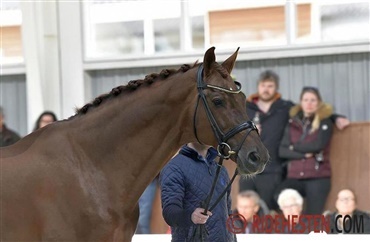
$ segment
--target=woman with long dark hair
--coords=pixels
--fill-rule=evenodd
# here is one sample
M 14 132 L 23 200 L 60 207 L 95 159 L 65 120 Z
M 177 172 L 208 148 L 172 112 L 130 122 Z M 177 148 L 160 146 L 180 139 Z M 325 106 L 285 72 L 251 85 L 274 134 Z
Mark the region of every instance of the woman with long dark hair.
M 56 116 L 53 112 L 49 111 L 44 111 L 38 118 L 37 120 L 34 128 L 33 131 L 35 131 L 49 124 L 58 120 Z

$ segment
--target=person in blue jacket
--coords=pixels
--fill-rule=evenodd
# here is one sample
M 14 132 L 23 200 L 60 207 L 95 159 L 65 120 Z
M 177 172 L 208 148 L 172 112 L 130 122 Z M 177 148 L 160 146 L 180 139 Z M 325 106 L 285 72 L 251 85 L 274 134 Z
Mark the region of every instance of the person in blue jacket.
M 208 237 L 206 241 L 219 242 L 231 242 L 236 241 L 234 234 L 228 231 L 226 225 L 229 215 L 231 215 L 231 207 L 230 188 L 214 209 L 205 215 L 201 203 L 205 201 L 211 189 L 213 180 L 216 175 L 216 170 L 218 165 L 215 160 L 217 156 L 217 151 L 212 147 L 196 143 L 189 143 L 182 147 L 178 154 L 170 160 L 160 173 L 160 185 L 161 191 L 162 213 L 165 221 L 171 228 L 172 242 L 178 242 L 193 241 L 194 232 L 197 226 L 203 224 L 208 232 Z M 229 176 L 225 167 L 222 167 L 210 204 L 213 205 L 216 200 L 227 186 L 229 181 Z

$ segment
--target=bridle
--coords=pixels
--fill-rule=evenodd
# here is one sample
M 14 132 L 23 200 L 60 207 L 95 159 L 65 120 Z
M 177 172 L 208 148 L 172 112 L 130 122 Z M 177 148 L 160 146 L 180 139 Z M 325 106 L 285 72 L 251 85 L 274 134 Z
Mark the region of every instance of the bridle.
M 241 91 L 241 84 L 235 81 L 236 87 L 237 85 L 237 90 L 229 90 L 225 88 L 219 86 L 215 86 L 210 84 L 206 84 L 203 79 L 203 65 L 201 64 L 198 69 L 197 76 L 197 80 L 198 98 L 195 110 L 193 121 L 194 133 L 197 140 L 200 144 L 204 144 L 199 140 L 197 133 L 196 122 L 196 117 L 200 99 L 201 100 L 205 109 L 207 117 L 211 125 L 213 132 L 216 137 L 218 143 L 217 150 L 219 156 L 224 158 L 229 159 L 231 155 L 237 155 L 247 137 L 252 130 L 255 130 L 258 134 L 258 131 L 255 125 L 252 121 L 246 121 L 229 130 L 228 132 L 224 133 L 219 126 L 214 116 L 211 111 L 205 95 L 203 91 L 208 88 L 219 90 L 231 94 L 239 94 Z M 248 130 L 242 141 L 234 151 L 227 142 L 231 138 L 244 130 Z M 225 147 L 227 149 L 226 152 L 224 151 Z
M 208 210 L 213 210 L 223 197 L 231 186 L 238 173 L 237 168 L 232 178 L 224 190 L 216 200 L 213 205 L 209 207 L 212 196 L 220 173 L 223 162 L 223 159 L 229 159 L 231 155 L 235 155 L 236 159 L 238 159 L 238 154 L 249 133 L 254 130 L 258 133 L 258 130 L 255 124 L 251 121 L 246 121 L 234 127 L 225 133 L 221 129 L 211 111 L 205 95 L 203 91 L 208 88 L 209 88 L 225 92 L 231 94 L 239 94 L 241 91 L 241 83 L 234 81 L 237 88 L 236 90 L 229 90 L 225 88 L 205 83 L 203 79 L 203 65 L 201 64 L 198 69 L 197 76 L 197 80 L 198 98 L 195 109 L 193 120 L 194 133 L 197 140 L 200 144 L 204 144 L 198 139 L 196 124 L 196 117 L 200 99 L 202 101 L 206 114 L 218 143 L 217 149 L 219 158 L 216 174 L 212 184 L 211 190 L 206 199 L 201 205 L 204 210 L 203 214 L 206 215 Z M 239 145 L 234 149 L 226 142 L 231 138 L 244 130 L 248 130 L 247 131 Z M 199 236 L 201 241 L 205 241 L 204 234 L 207 231 L 204 225 L 198 225 L 197 228 L 194 232 L 193 237 L 197 241 L 196 237 Z M 224 151 L 225 147 L 227 151 Z

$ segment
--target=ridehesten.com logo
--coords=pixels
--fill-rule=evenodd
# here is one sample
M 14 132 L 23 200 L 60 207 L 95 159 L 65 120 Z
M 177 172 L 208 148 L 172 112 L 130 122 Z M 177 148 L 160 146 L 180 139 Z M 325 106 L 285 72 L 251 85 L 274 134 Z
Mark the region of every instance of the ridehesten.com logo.
M 268 215 L 262 216 L 254 215 L 252 221 L 247 222 L 243 215 L 235 213 L 237 214 L 231 214 L 227 220 L 226 228 L 233 234 L 250 233 L 280 233 L 303 234 L 307 234 L 311 232 L 320 233 L 320 232 L 333 233 L 349 233 L 364 234 L 364 219 L 362 215 L 347 216 L 337 215 L 333 221 L 323 215 L 292 215 L 285 218 L 284 215 Z M 334 221 L 333 225 L 330 224 Z

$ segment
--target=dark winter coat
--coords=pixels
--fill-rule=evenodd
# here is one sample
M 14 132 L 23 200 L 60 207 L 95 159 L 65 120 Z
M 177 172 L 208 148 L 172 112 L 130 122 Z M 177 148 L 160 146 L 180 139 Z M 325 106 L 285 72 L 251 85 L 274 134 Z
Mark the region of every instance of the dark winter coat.
M 285 126 L 288 122 L 289 118 L 289 112 L 290 108 L 295 105 L 290 101 L 284 100 L 280 98 L 280 94 L 277 93 L 274 101 L 267 113 L 260 110 L 256 103 L 258 100 L 258 95 L 256 94 L 251 95 L 247 100 L 247 113 L 249 118 L 253 120 L 257 112 L 259 115 L 259 122 L 261 126 L 262 131 L 260 135 L 263 143 L 268 150 L 271 158 L 270 162 L 266 165 L 265 169 L 262 174 L 271 173 L 282 173 L 283 171 L 282 163 L 284 160 L 280 158 L 278 154 L 280 142 L 283 136 Z
M 4 124 L 0 133 L 0 147 L 3 147 L 8 146 L 13 144 L 19 140 L 20 140 L 20 136 L 15 132 L 7 128 L 5 124 Z
M 320 122 L 319 128 L 313 132 L 311 132 L 312 118 L 303 118 L 303 114 L 299 105 L 293 107 L 290 112 L 291 119 L 285 129 L 284 135 L 280 145 L 279 152 L 280 157 L 288 159 L 288 170 L 287 177 L 295 179 L 316 178 L 331 177 L 331 170 L 329 158 L 330 142 L 333 130 L 333 123 L 330 118 L 332 114 L 332 107 L 327 104 L 323 104 L 317 112 Z M 305 158 L 305 153 L 312 153 L 315 155 L 309 158 Z

